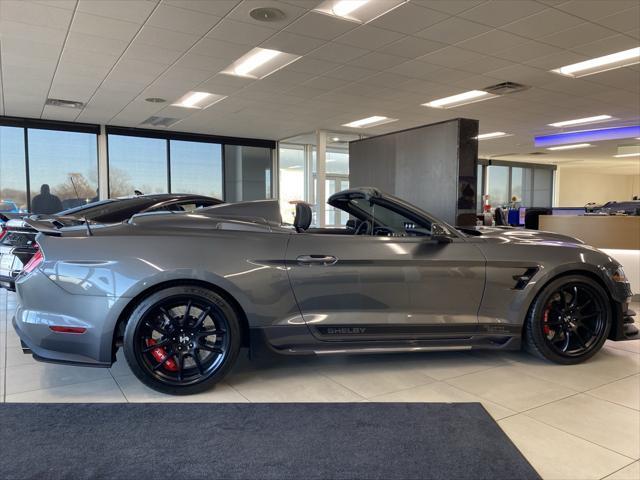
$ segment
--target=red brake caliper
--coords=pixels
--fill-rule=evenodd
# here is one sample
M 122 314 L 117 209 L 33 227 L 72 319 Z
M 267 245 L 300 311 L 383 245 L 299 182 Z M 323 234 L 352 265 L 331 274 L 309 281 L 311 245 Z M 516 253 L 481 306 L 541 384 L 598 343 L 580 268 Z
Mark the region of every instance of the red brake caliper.
M 551 331 L 549 326 L 547 325 L 549 313 L 551 309 L 550 307 L 547 307 L 543 314 L 543 319 L 544 325 L 543 330 L 545 335 L 549 335 L 550 331 Z
M 162 347 L 157 347 L 150 351 L 156 361 L 160 363 L 164 361 L 168 356 L 165 349 Z M 177 366 L 173 358 L 170 358 L 164 363 L 163 368 L 169 371 L 174 372 L 178 370 Z M 153 339 L 147 339 L 147 346 L 154 346 L 157 342 Z

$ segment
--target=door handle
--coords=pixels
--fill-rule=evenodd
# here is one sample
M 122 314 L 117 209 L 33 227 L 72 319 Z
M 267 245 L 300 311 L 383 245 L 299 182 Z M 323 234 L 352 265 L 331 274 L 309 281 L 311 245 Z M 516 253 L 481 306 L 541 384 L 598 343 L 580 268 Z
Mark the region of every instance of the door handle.
M 335 256 L 325 255 L 302 255 L 297 257 L 297 263 L 304 265 L 324 265 L 326 266 L 335 264 L 338 260 Z

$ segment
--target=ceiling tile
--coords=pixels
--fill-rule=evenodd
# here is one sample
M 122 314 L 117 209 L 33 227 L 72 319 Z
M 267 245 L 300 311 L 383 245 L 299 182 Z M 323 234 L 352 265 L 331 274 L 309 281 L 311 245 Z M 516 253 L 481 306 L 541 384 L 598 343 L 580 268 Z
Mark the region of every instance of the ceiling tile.
M 462 70 L 480 74 L 486 73 L 512 65 L 514 63 L 500 58 L 489 56 L 479 55 L 477 59 L 466 63 L 458 68 Z
M 370 25 L 396 31 L 405 35 L 414 33 L 424 29 L 449 17 L 448 14 L 415 5 L 412 3 L 405 3 L 384 15 L 370 22 Z
M 67 30 L 71 21 L 73 11 L 68 10 L 56 7 L 55 3 L 51 2 L 47 4 L 36 4 L 19 0 L 3 0 L 0 4 L 0 18 L 4 21 L 17 22 L 30 25 L 58 29 Z
M 503 30 L 522 36 L 535 39 L 567 29 L 584 22 L 576 17 L 554 9 L 547 9 L 540 12 L 500 27 Z
M 173 63 L 184 54 L 184 50 L 175 50 L 164 48 L 160 48 L 156 46 L 143 43 L 135 39 L 134 42 L 127 48 L 125 56 L 130 59 L 141 60 L 167 65 L 169 65 Z
M 426 29 L 416 33 L 416 36 L 434 41 L 452 44 L 471 38 L 491 30 L 491 27 L 459 18 L 455 17 L 443 21 Z
M 142 24 L 146 20 L 158 3 L 158 0 L 127 0 L 126 3 L 122 1 L 104 0 L 78 0 L 77 12 L 81 12 L 133 22 Z
M 544 5 L 531 0 L 506 1 L 496 0 L 491 0 L 458 15 L 466 19 L 495 27 L 499 27 L 538 12 L 546 8 Z
M 476 60 L 479 53 L 452 46 L 447 47 L 421 57 L 417 60 L 437 65 L 454 68 L 460 67 L 469 62 Z
M 52 120 L 67 121 L 74 121 L 80 113 L 80 110 L 68 108 L 45 105 L 42 113 L 41 118 L 46 119 Z
M 573 0 L 557 5 L 557 8 L 571 14 L 584 19 L 593 21 L 630 8 L 637 6 L 637 0 Z
M 401 56 L 407 58 L 416 58 L 440 49 L 446 46 L 446 44 L 416 37 L 408 36 L 391 44 L 386 45 L 378 49 L 379 52 L 394 55 Z
M 455 15 L 484 3 L 487 0 L 412 0 L 412 3 L 439 11 Z
M 354 59 L 363 56 L 371 51 L 364 49 L 332 42 L 330 42 L 308 54 L 311 57 L 342 63 L 346 63 Z
M 615 35 L 613 36 L 604 38 L 599 40 L 574 47 L 572 51 L 583 54 L 588 57 L 592 58 L 630 49 L 638 46 L 638 42 L 636 42 L 624 35 Z
M 183 33 L 147 25 L 144 25 L 141 31 L 136 37 L 136 41 L 143 43 L 160 47 L 178 50 L 186 50 L 196 43 L 200 37 L 197 35 Z
M 566 50 L 560 52 L 526 61 L 524 63 L 528 65 L 546 70 L 550 70 L 589 59 L 587 56 Z
M 370 26 L 371 25 L 362 25 L 340 37 L 335 40 L 338 43 L 352 46 L 364 49 L 373 50 L 402 38 L 404 35 L 393 31 Z
M 70 31 L 65 44 L 65 48 L 69 48 L 102 54 L 106 54 L 120 56 L 124 51 L 129 43 L 128 41 L 98 36 L 74 31 Z
M 19 39 L 12 37 L 4 37 L 0 46 L 2 55 L 19 55 L 32 60 L 30 61 L 37 61 L 41 59 L 57 59 L 60 55 L 62 48 L 61 44 L 44 43 L 27 39 Z
M 456 46 L 481 53 L 490 55 L 503 50 L 505 46 L 522 44 L 528 40 L 510 33 L 497 30 L 493 30 L 473 38 L 457 44 Z
M 239 4 L 241 0 L 217 0 L 213 1 L 209 0 L 164 0 L 162 2 L 175 7 L 196 11 L 197 12 L 211 14 L 217 16 L 222 17 L 229 13 L 235 6 Z
M 364 68 L 368 68 L 374 70 L 385 70 L 398 65 L 406 61 L 406 59 L 402 57 L 376 52 L 371 53 L 358 58 L 351 62 L 351 65 Z
M 308 81 L 303 84 L 304 86 L 322 89 L 327 91 L 336 89 L 344 86 L 350 82 L 347 80 L 343 80 L 335 78 L 328 77 L 324 77 L 320 76 L 315 78 Z
M 239 58 L 246 53 L 251 50 L 251 46 L 232 43 L 213 38 L 204 37 L 200 40 L 197 43 L 190 51 L 195 54 L 209 56 L 215 58 L 225 59 L 231 62 Z
M 282 31 L 267 39 L 263 44 L 259 45 L 264 48 L 274 49 L 298 55 L 304 55 L 325 44 L 324 40 L 313 38 L 284 31 Z
M 74 32 L 86 34 L 130 42 L 136 33 L 140 28 L 140 24 L 126 21 L 93 15 L 81 12 L 76 12 L 73 21 L 71 29 Z
M 339 63 L 318 59 L 305 56 L 284 68 L 299 72 L 315 74 L 319 75 L 324 74 L 340 66 Z
M 520 63 L 523 63 L 529 60 L 561 52 L 560 48 L 532 40 L 508 48 L 493 54 L 496 55 L 494 56 Z
M 634 8 L 608 16 L 602 18 L 596 21 L 598 23 L 618 32 L 625 32 L 640 29 L 640 6 L 633 7 Z
M 369 76 L 377 72 L 367 69 L 346 65 L 328 72 L 326 76 L 339 79 L 351 81 L 355 81 L 360 80 Z
M 155 10 L 147 22 L 148 25 L 188 34 L 198 35 L 202 36 L 221 20 L 221 17 L 202 12 L 198 12 L 174 7 L 170 5 L 160 4 Z
M 286 31 L 316 38 L 328 40 L 332 40 L 337 37 L 355 28 L 358 24 L 327 15 L 316 12 L 309 12 L 287 27 Z
M 413 60 L 404 62 L 389 69 L 392 72 L 412 78 L 425 78 L 442 69 L 441 66 L 429 64 L 416 60 Z
M 207 34 L 207 38 L 212 38 L 240 44 L 255 46 L 261 43 L 276 33 L 273 29 L 251 24 L 228 19 L 224 19 Z
M 554 45 L 561 48 L 570 48 L 604 38 L 611 36 L 614 32 L 604 27 L 586 22 L 577 26 L 541 38 L 540 41 Z
M 62 45 L 66 35 L 66 30 L 31 25 L 4 20 L 0 17 L 0 30 L 3 40 L 6 38 L 23 39 L 56 45 Z
M 228 60 L 198 54 L 191 51 L 181 57 L 174 65 L 179 68 L 184 67 L 197 69 L 207 71 L 212 73 L 216 73 L 221 71 L 228 66 L 229 62 Z

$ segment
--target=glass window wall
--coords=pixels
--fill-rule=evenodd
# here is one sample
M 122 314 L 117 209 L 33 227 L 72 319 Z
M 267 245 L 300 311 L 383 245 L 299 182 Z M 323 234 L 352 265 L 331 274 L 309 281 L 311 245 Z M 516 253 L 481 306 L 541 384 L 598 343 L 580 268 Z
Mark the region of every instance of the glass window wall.
M 108 138 L 109 184 L 109 196 L 113 198 L 133 195 L 136 190 L 144 194 L 168 192 L 167 145 L 167 141 L 162 139 L 110 134 Z
M 38 129 L 28 129 L 28 144 L 31 208 L 32 213 L 41 214 L 49 214 L 98 200 L 97 147 L 96 134 Z
M 28 208 L 27 197 L 24 133 L 24 128 L 0 126 L 0 213 L 13 213 L 26 212 Z
M 186 141 L 170 140 L 171 191 L 175 193 L 187 193 L 204 195 L 222 199 L 223 195 L 222 180 L 223 176 L 222 157 L 222 148 L 220 144 Z

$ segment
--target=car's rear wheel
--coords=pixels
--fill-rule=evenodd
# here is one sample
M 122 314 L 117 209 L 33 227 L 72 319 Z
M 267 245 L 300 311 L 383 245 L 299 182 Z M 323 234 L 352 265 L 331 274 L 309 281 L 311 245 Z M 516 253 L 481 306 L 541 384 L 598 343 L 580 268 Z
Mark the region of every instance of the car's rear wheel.
M 206 390 L 222 379 L 232 367 L 237 357 L 241 343 L 239 321 L 233 308 L 225 298 L 213 291 L 196 286 L 185 285 L 172 287 L 156 292 L 142 300 L 133 311 L 125 328 L 124 341 L 124 353 L 131 370 L 143 383 L 160 392 L 172 394 L 191 394 Z
M 611 311 L 609 298 L 603 287 L 588 277 L 577 275 L 572 275 L 555 280 L 545 287 L 535 300 L 529 312 L 525 327 L 525 342 L 529 351 L 543 358 L 562 364 L 575 364 L 587 360 L 600 350 L 608 335 L 611 327 Z

